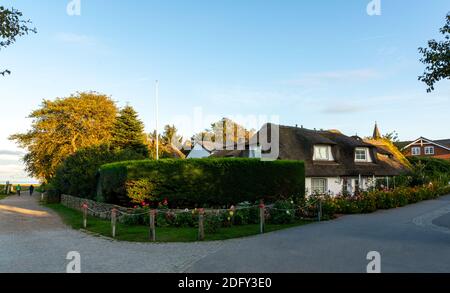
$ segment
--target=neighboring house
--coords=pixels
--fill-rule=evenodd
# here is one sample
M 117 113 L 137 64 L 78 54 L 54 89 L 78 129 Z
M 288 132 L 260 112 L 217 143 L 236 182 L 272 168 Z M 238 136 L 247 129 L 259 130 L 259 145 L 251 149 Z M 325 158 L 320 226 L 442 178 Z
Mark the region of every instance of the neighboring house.
M 186 158 L 189 159 L 194 159 L 207 158 L 211 156 L 214 152 L 216 148 L 214 143 L 209 141 L 204 141 L 202 142 L 197 142 L 193 143 L 193 147 L 192 148 L 189 152 Z
M 361 190 L 366 190 L 380 183 L 387 187 L 396 184 L 392 177 L 397 176 L 408 170 L 408 167 L 399 160 L 397 155 L 393 153 L 381 142 L 379 146 L 366 142 L 357 136 L 349 137 L 335 130 L 329 131 L 319 131 L 287 126 L 279 126 L 279 160 L 301 160 L 305 162 L 306 174 L 306 189 L 308 196 L 315 193 L 335 195 L 357 193 Z M 223 151 L 216 152 L 213 157 L 258 157 L 263 151 L 258 153 L 258 147 L 246 145 L 245 150 Z M 273 127 L 269 124 L 264 126 L 262 130 L 256 134 L 259 139 L 259 133 L 268 133 L 266 129 Z M 374 138 L 375 142 L 379 140 Z
M 430 157 L 442 159 L 450 160 L 450 139 L 440 140 L 431 140 L 423 137 L 419 137 L 421 138 L 411 142 L 401 142 L 398 144 L 405 156 L 410 157 Z

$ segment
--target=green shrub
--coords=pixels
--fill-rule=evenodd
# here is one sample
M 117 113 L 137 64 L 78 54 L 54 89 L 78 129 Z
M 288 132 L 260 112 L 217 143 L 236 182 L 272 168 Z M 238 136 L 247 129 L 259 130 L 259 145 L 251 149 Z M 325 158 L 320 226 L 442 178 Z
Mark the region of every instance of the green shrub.
M 127 160 L 144 159 L 144 156 L 131 150 L 112 150 L 106 145 L 80 150 L 71 156 L 64 160 L 62 164 L 58 168 L 55 176 L 51 182 L 55 192 L 59 194 L 65 194 L 88 199 L 95 199 L 97 192 L 97 177 L 99 169 L 103 164 Z
M 373 194 L 376 196 L 376 203 L 377 209 L 390 209 L 394 207 L 394 199 L 390 192 L 386 191 L 379 191 Z
M 173 218 L 171 214 L 167 213 L 158 213 L 156 217 L 156 226 L 159 227 L 170 227 L 172 224 L 173 226 Z
M 413 167 L 413 171 L 409 174 L 410 178 L 410 186 L 419 186 L 433 182 L 442 185 L 447 185 L 450 181 L 450 161 L 441 159 L 434 158 L 418 157 L 411 157 L 409 159 Z
M 238 226 L 241 225 L 255 224 L 259 223 L 259 218 L 260 218 L 259 214 L 260 212 L 258 207 L 241 206 L 242 209 L 237 209 L 234 214 L 233 220 L 233 224 Z
M 272 209 L 270 209 L 270 218 L 269 222 L 275 224 L 290 224 L 295 221 L 296 212 L 296 208 L 293 201 L 278 201 L 274 204 Z
M 55 203 L 59 203 L 61 198 L 61 194 L 54 184 L 50 183 L 49 183 L 42 186 L 42 190 L 45 192 L 46 196 L 46 201 L 48 204 Z
M 166 159 L 158 161 L 147 160 L 141 161 L 132 161 L 103 165 L 100 170 L 100 182 L 103 200 L 110 203 L 129 205 L 133 199 L 129 197 L 128 188 L 141 180 L 148 180 L 148 184 L 143 191 L 139 193 L 139 198 L 162 200 L 163 198 L 167 198 L 172 208 L 197 207 L 227 207 L 243 202 L 255 203 L 262 199 L 269 203 L 282 199 L 294 198 L 298 200 L 304 197 L 304 163 L 297 161 L 277 161 L 269 162 L 252 159 L 230 159 L 203 159 L 181 160 Z
M 217 233 L 222 226 L 223 224 L 223 215 L 219 213 L 216 213 L 212 214 L 208 214 L 205 216 L 204 227 L 206 233 L 209 234 L 213 234 Z
M 336 214 L 341 214 L 342 212 L 339 207 L 338 203 L 338 199 L 334 200 L 330 197 L 326 196 L 322 201 L 322 218 L 325 220 L 329 220 L 334 218 Z M 313 210 L 311 214 L 316 214 L 318 210 L 317 206 L 314 211 Z M 307 216 L 308 218 L 308 215 L 304 215 Z
M 394 197 L 395 197 L 397 203 L 396 205 L 397 207 L 401 207 L 405 206 L 409 204 L 411 199 L 411 189 L 410 189 L 402 187 L 396 189 L 392 192 Z
M 150 220 L 150 212 L 149 208 L 145 207 L 141 208 L 142 207 L 137 207 L 131 211 L 128 211 L 127 214 L 122 215 L 119 219 L 122 224 L 129 225 L 144 225 L 149 226 Z
M 185 212 L 183 213 L 178 213 L 176 214 L 174 219 L 173 224 L 176 227 L 195 227 L 197 224 L 198 226 L 198 220 L 196 216 L 193 213 L 189 212 Z
M 450 172 L 450 161 L 441 159 L 434 158 L 416 157 L 411 157 L 407 159 L 414 165 L 412 166 L 417 165 L 421 163 L 425 166 L 424 171 L 429 174 L 437 174 L 435 173 L 449 174 Z
M 324 219 L 330 219 L 339 214 L 352 214 L 371 213 L 381 209 L 391 209 L 400 207 L 426 200 L 434 199 L 440 196 L 450 194 L 450 185 L 430 184 L 429 185 L 417 187 L 399 187 L 390 191 L 375 191 L 365 192 L 357 196 L 345 196 L 331 197 L 329 196 L 321 197 L 323 216 Z M 306 212 L 307 216 L 311 217 L 316 215 L 317 207 L 316 203 L 319 198 L 311 197 L 306 203 Z M 310 203 L 309 209 L 308 202 Z
M 437 192 L 439 196 L 448 195 L 450 194 L 450 185 L 446 186 L 442 186 L 438 187 Z
M 141 203 L 144 201 L 154 201 L 157 199 L 152 196 L 153 185 L 151 181 L 148 179 L 144 178 L 138 180 L 130 181 L 126 183 L 126 188 L 128 197 L 130 198 L 132 203 Z

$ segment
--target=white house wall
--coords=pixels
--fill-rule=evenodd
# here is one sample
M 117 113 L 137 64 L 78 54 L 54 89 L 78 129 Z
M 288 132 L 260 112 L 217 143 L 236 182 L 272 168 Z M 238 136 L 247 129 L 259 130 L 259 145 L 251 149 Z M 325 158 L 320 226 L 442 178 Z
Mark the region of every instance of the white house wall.
M 336 195 L 341 194 L 343 189 L 342 182 L 339 178 L 335 177 L 330 177 L 332 178 L 324 178 L 322 179 L 327 179 L 327 188 L 328 190 L 332 195 Z M 305 182 L 305 186 L 307 195 L 312 195 L 312 178 L 306 178 Z
M 343 191 L 343 186 L 344 180 L 339 177 L 330 177 L 326 178 L 321 176 L 321 179 L 327 179 L 327 188 L 330 195 L 333 196 L 341 195 Z M 360 190 L 367 190 L 373 186 L 373 178 L 365 177 L 361 177 L 361 181 Z M 353 194 L 356 190 L 356 184 L 359 178 L 348 178 L 348 183 L 352 184 L 348 188 L 348 192 Z M 312 178 L 308 177 L 305 180 L 306 195 L 310 195 L 314 194 L 312 192 Z

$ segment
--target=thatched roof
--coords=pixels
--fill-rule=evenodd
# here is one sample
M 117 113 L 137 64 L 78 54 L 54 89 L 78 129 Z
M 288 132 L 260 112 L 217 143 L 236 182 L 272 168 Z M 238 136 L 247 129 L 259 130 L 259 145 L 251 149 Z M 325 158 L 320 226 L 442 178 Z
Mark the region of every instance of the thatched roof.
M 347 136 L 337 131 L 319 131 L 287 126 L 279 126 L 279 159 L 286 160 L 302 160 L 306 164 L 306 177 L 324 177 L 369 176 L 395 176 L 400 174 L 408 169 L 398 160 L 393 153 L 357 138 Z M 315 161 L 313 159 L 315 145 L 327 145 L 331 146 L 334 161 L 329 162 Z M 363 163 L 355 162 L 355 148 L 364 147 L 369 148 L 369 153 L 372 159 L 372 163 Z M 248 144 L 246 150 L 224 151 L 219 152 L 214 155 L 216 157 L 248 157 L 249 152 Z M 261 131 L 256 134 L 258 138 L 260 134 L 271 128 L 273 124 L 266 124 Z M 269 136 L 268 141 L 272 140 Z
M 378 153 L 381 154 L 389 156 L 393 156 L 395 162 L 399 162 L 402 165 L 407 168 L 412 168 L 411 164 L 408 160 L 398 148 L 394 143 L 386 139 L 381 138 L 379 139 L 369 139 L 365 140 L 366 142 L 371 144 L 377 147 Z
M 171 158 L 178 159 L 185 159 L 186 157 L 187 156 L 176 147 L 170 144 L 163 147 L 166 148 L 167 153 L 169 154 Z

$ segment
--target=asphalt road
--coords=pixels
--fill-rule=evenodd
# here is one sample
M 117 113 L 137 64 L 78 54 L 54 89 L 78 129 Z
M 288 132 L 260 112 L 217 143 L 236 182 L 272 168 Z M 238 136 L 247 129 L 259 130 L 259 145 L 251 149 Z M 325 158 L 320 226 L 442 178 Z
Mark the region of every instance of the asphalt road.
M 82 272 L 250 272 L 366 272 L 368 251 L 378 251 L 381 255 L 381 272 L 450 272 L 450 195 L 437 200 L 424 202 L 395 210 L 383 211 L 368 215 L 346 216 L 330 222 L 323 222 L 248 238 L 206 243 L 174 244 L 145 244 L 118 242 L 92 236 L 67 228 L 54 213 L 38 205 L 36 198 L 24 197 L 10 197 L 0 202 L 0 272 L 65 272 L 67 263 L 66 256 L 69 251 L 80 251 Z

